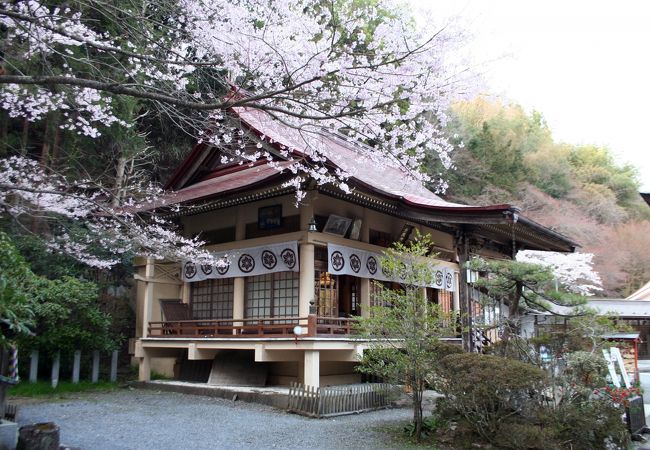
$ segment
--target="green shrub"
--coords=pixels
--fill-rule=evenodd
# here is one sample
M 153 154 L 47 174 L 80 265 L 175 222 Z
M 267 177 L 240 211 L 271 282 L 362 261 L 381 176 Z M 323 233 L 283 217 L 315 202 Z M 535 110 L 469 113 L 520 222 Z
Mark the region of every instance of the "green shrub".
M 535 423 L 504 422 L 500 427 L 500 431 L 495 437 L 494 442 L 499 448 L 521 450 L 521 449 L 542 450 L 560 448 L 557 439 L 555 430 L 550 427 L 545 427 L 541 424 Z
M 590 399 L 576 402 L 561 403 L 552 412 L 551 419 L 558 441 L 563 443 L 563 448 L 570 448 L 574 450 L 595 450 L 628 449 L 629 437 L 626 426 L 621 417 L 623 410 L 607 400 Z
M 535 366 L 507 358 L 495 356 L 464 353 L 447 356 L 442 359 L 440 372 L 443 379 L 439 387 L 444 397 L 441 407 L 453 411 L 471 426 L 477 434 L 492 442 L 499 433 L 504 422 L 510 417 L 533 418 L 541 402 L 540 397 L 547 383 L 547 374 Z
M 30 270 L 28 265 L 16 248 L 9 236 L 3 232 L 0 233 L 0 348 L 8 345 L 18 336 L 24 336 L 29 333 L 29 327 L 33 325 L 33 309 L 27 293 L 28 288 L 36 277 Z
M 43 277 L 36 277 L 29 289 L 29 293 L 35 318 L 34 335 L 24 337 L 19 340 L 19 347 L 23 353 L 27 354 L 35 348 L 48 357 L 43 359 L 43 368 L 47 370 L 47 362 L 54 353 L 61 350 L 62 365 L 68 367 L 74 350 L 81 350 L 86 356 L 95 349 L 105 353 L 114 349 L 117 344 L 110 331 L 111 317 L 99 309 L 97 286 L 93 283 L 66 276 L 57 280 L 49 280 Z
M 602 382 L 603 365 L 598 357 L 588 352 L 574 352 L 567 356 L 567 371 L 552 382 L 544 371 L 535 366 L 505 357 L 467 353 L 450 355 L 441 360 L 439 373 L 442 379 L 438 385 L 439 392 L 445 396 L 437 402 L 436 413 L 441 419 L 459 421 L 459 430 L 468 429 L 499 448 L 514 449 L 550 449 L 569 448 L 576 450 L 625 449 L 629 439 L 622 417 L 623 409 L 608 398 L 598 398 L 593 395 L 593 387 Z M 550 387 L 559 383 L 563 387 L 558 390 Z
M 567 362 L 566 375 L 569 380 L 574 383 L 579 384 L 587 388 L 594 388 L 606 385 L 607 364 L 602 356 L 594 353 L 583 351 L 577 351 L 568 354 L 566 358 Z
M 427 437 L 433 435 L 439 431 L 447 428 L 449 424 L 449 421 L 438 414 L 434 414 L 423 419 L 422 430 L 423 437 Z M 412 422 L 404 426 L 403 432 L 409 437 L 415 437 L 416 431 L 416 425 Z

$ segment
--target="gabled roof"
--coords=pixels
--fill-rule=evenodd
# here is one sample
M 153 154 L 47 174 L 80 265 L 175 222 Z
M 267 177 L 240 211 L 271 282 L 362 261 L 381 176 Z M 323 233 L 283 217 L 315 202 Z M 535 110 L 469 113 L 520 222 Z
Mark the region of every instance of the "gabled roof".
M 509 204 L 478 206 L 465 205 L 447 201 L 435 194 L 394 164 L 385 164 L 385 157 L 377 156 L 361 144 L 342 135 L 322 128 L 312 127 L 306 132 L 277 120 L 263 110 L 239 107 L 229 111 L 229 117 L 248 133 L 253 142 L 260 143 L 274 156 L 276 167 L 267 166 L 265 158 L 252 164 L 245 163 L 224 165 L 221 160 L 221 149 L 203 143 L 197 144 L 171 177 L 165 188 L 176 192 L 172 198 L 168 198 L 168 203 L 184 203 L 222 197 L 233 192 L 253 189 L 261 183 L 270 181 L 274 176 L 287 178 L 292 174 L 287 170 L 297 158 L 310 162 L 314 160 L 314 155 L 324 161 L 314 162 L 332 171 L 338 170 L 349 174 L 348 183 L 355 191 L 382 198 L 391 203 L 395 214 L 422 222 L 446 222 L 454 224 L 471 224 L 485 235 L 497 237 L 504 242 L 511 242 L 513 234 L 528 243 L 528 248 L 540 250 L 573 251 L 577 245 L 566 237 L 520 215 L 519 209 Z M 253 144 L 250 149 L 253 153 L 259 149 Z
M 222 195 L 235 193 L 245 189 L 254 188 L 260 184 L 281 176 L 281 170 L 285 169 L 292 163 L 288 162 L 279 162 L 275 168 L 263 163 L 245 165 L 236 168 L 240 170 L 223 171 L 224 173 L 206 177 L 207 178 L 180 190 L 174 194 L 173 199 L 177 203 L 181 203 L 213 197 L 216 192 Z

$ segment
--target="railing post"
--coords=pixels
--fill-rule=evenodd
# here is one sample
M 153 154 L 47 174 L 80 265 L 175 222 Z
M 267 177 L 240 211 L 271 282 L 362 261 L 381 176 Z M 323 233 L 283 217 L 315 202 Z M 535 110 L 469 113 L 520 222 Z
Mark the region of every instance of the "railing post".
M 310 314 L 309 316 L 308 314 L 307 327 L 308 331 L 307 336 L 310 337 L 315 337 L 317 333 L 317 316 L 314 314 Z
M 118 350 L 114 350 L 112 353 L 111 362 L 110 377 L 110 381 L 114 383 L 117 379 L 118 354 Z
M 77 384 L 79 383 L 80 375 L 80 364 L 81 354 L 80 350 L 76 350 L 74 353 L 73 365 L 72 376 L 72 382 L 73 384 Z
M 99 365 L 100 355 L 98 350 L 94 350 L 93 353 L 92 365 L 91 382 L 93 383 L 97 383 L 99 378 Z
M 58 351 L 54 354 L 51 373 L 51 384 L 52 388 L 56 388 L 58 385 L 59 380 L 60 358 L 60 351 Z
M 38 373 L 39 351 L 37 350 L 32 350 L 30 360 L 30 365 L 29 382 L 32 383 L 37 383 Z

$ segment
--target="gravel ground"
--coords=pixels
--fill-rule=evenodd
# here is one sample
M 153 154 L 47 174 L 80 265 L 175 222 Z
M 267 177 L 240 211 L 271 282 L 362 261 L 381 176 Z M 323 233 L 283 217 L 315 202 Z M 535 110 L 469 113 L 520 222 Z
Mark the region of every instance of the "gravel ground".
M 383 410 L 328 419 L 310 419 L 254 404 L 183 394 L 134 389 L 126 389 L 107 393 L 88 393 L 67 399 L 28 403 L 19 406 L 18 421 L 20 425 L 38 422 L 52 421 L 61 427 L 61 443 L 86 450 L 117 449 L 298 449 L 380 449 L 401 447 L 398 443 L 391 443 L 390 435 L 385 432 L 386 426 L 396 425 L 409 419 L 411 411 L 407 408 Z

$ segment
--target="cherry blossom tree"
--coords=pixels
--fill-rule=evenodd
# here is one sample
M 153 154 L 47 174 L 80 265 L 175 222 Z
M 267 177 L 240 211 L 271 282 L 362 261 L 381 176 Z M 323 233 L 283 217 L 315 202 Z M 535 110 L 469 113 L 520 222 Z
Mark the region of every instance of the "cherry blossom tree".
M 358 150 L 366 157 L 387 164 L 400 164 L 413 176 L 423 177 L 419 170 L 424 153 L 436 154 L 448 168 L 450 146 L 442 133 L 448 104 L 464 85 L 465 71 L 453 65 L 448 55 L 460 44 L 459 32 L 450 24 L 418 30 L 405 7 L 391 0 L 373 2 L 305 0 L 165 0 L 158 2 L 123 0 L 117 4 L 101 0 L 79 0 L 52 7 L 35 0 L 0 3 L 0 23 L 6 28 L 0 96 L 0 105 L 12 115 L 36 121 L 49 111 L 64 110 L 63 127 L 88 136 L 99 136 L 102 126 L 113 123 L 127 127 L 113 111 L 111 97 L 125 95 L 145 100 L 147 107 L 172 119 L 183 130 L 215 144 L 229 144 L 235 158 L 245 148 L 245 135 L 236 123 L 224 120 L 228 110 L 239 107 L 260 109 L 306 133 L 319 134 L 324 128 L 340 131 L 373 145 Z M 317 174 L 324 158 L 321 149 L 311 147 L 308 157 L 296 162 L 298 173 Z M 441 190 L 445 187 L 444 179 L 434 180 Z M 335 176 L 342 181 L 350 174 L 342 173 Z
M 569 291 L 580 295 L 591 296 L 597 292 L 602 290 L 602 282 L 600 276 L 593 268 L 593 254 L 576 252 L 577 253 L 564 253 L 526 250 L 518 252 L 516 259 L 518 261 L 541 265 L 550 268 L 555 276 L 557 281 L 561 284 Z
M 401 166 L 409 176 L 427 180 L 419 171 L 424 154 L 437 154 L 444 167 L 448 167 L 450 146 L 443 134 L 448 103 L 466 86 L 467 74 L 448 57 L 463 41 L 460 33 L 450 22 L 420 30 L 407 9 L 394 0 L 368 1 L 332 0 L 162 0 L 155 3 L 141 0 L 76 0 L 69 2 L 42 2 L 35 0 L 0 2 L 1 51 L 0 107 L 12 117 L 35 123 L 54 111 L 61 116 L 59 129 L 96 139 L 110 127 L 137 127 L 137 121 L 121 116 L 115 106 L 122 97 L 137 100 L 141 113 L 160 116 L 175 123 L 180 131 L 229 151 L 225 159 L 242 161 L 264 158 L 273 166 L 278 156 L 294 160 L 292 185 L 298 188 L 304 176 L 345 188 L 349 172 L 341 171 L 324 176 L 325 152 L 313 137 L 326 131 L 339 132 L 368 145 L 358 146 L 360 161 Z M 141 185 L 109 188 L 84 180 L 71 180 L 25 159 L 13 158 L 0 163 L 0 208 L 10 216 L 43 216 L 51 228 L 50 246 L 96 266 L 107 267 L 131 250 L 154 256 L 191 259 L 208 257 L 199 250 L 200 243 L 169 231 L 168 222 L 150 213 L 145 219 L 131 211 L 133 202 L 153 201 L 157 191 Z M 241 108 L 265 111 L 270 117 L 300 132 L 306 144 L 299 156 L 289 148 L 274 156 L 260 144 L 251 152 L 247 135 L 229 113 Z M 442 190 L 446 185 L 442 175 L 431 184 Z M 71 233 L 70 223 L 76 223 L 83 232 Z M 108 250 L 103 257 L 96 256 L 98 247 Z

